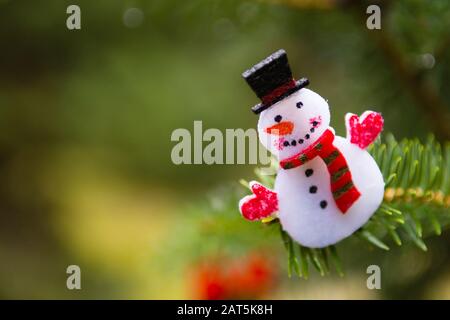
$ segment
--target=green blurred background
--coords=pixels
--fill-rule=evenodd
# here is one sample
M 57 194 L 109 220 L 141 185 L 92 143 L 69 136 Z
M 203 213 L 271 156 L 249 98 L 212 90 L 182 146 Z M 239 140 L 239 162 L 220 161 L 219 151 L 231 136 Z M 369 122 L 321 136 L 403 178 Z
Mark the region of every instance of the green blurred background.
M 284 249 L 277 233 L 242 220 L 236 207 L 239 194 L 246 191 L 234 191 L 240 178 L 252 178 L 254 165 L 173 165 L 170 158 L 172 131 L 177 128 L 193 129 L 193 120 L 203 120 L 203 128 L 254 128 L 258 119 L 249 110 L 258 101 L 240 76 L 241 72 L 279 48 L 286 48 L 295 76 L 308 76 L 313 90 L 329 100 L 332 112 L 332 126 L 343 136 L 345 113 L 373 109 L 383 112 L 387 130 L 397 137 L 424 137 L 431 132 L 442 142 L 450 139 L 450 2 L 443 0 L 356 1 L 320 0 L 239 1 L 235 0 L 63 1 L 0 1 L 0 298 L 129 298 L 146 299 L 211 297 L 201 293 L 209 271 L 228 266 L 240 275 L 230 277 L 250 288 L 231 297 L 307 299 L 314 298 L 450 298 L 450 236 L 429 239 L 430 250 L 426 254 L 407 246 L 387 252 L 369 251 L 350 240 L 342 246 L 346 277 L 313 277 L 309 280 L 289 279 L 286 274 Z M 366 267 L 371 264 L 383 265 L 382 291 L 366 289 Z M 71 264 L 80 265 L 82 272 L 82 291 L 66 289 L 66 267 Z M 374 2 L 381 6 L 382 30 L 367 30 L 366 7 Z M 82 30 L 69 31 L 66 27 L 66 7 L 71 4 L 80 5 Z M 253 285 L 242 270 L 257 265 L 262 256 L 265 270 L 256 270 L 265 285 L 252 291 Z

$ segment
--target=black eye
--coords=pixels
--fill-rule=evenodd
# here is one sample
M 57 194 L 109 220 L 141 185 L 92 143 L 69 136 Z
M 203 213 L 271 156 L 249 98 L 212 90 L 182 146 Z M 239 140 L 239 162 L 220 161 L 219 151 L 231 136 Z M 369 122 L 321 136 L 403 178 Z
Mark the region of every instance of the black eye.
M 282 116 L 281 115 L 277 115 L 277 117 L 276 115 L 274 119 L 275 121 L 276 122 L 280 122 L 282 120 Z
M 300 109 L 303 105 L 303 103 L 302 102 L 298 102 L 296 105 L 298 109 L 299 108 Z

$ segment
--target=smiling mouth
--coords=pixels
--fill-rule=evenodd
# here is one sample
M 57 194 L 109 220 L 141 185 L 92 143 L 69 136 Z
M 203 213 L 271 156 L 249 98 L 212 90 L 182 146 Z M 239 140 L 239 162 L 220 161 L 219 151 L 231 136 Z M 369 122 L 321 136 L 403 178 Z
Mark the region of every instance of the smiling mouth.
M 320 125 L 321 124 L 317 121 L 313 121 L 312 123 L 311 121 L 311 126 L 308 132 L 302 136 L 295 139 L 289 140 L 280 141 L 280 146 L 282 150 L 285 147 L 294 147 L 298 145 L 302 145 L 305 141 L 311 139 L 311 138 L 313 134 Z

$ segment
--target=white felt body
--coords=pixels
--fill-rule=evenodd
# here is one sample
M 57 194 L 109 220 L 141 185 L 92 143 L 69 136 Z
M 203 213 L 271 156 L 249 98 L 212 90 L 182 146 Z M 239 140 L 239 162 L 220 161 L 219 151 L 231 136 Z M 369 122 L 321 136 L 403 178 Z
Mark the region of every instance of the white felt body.
M 376 163 L 368 152 L 351 143 L 346 139 L 336 136 L 333 144 L 342 152 L 351 171 L 353 182 L 361 194 L 360 198 L 351 206 L 346 213 L 342 214 L 335 204 L 330 187 L 330 176 L 322 159 L 318 157 L 299 167 L 286 170 L 280 169 L 276 178 L 275 187 L 278 197 L 279 213 L 278 215 L 283 229 L 296 241 L 305 247 L 319 248 L 334 244 L 347 237 L 364 225 L 381 204 L 384 193 L 384 183 L 382 175 Z M 307 178 L 305 174 L 306 169 L 313 169 L 313 174 Z M 324 200 L 328 203 L 326 208 L 322 209 L 319 203 Z M 310 193 L 310 186 L 316 186 L 318 190 L 314 193 Z

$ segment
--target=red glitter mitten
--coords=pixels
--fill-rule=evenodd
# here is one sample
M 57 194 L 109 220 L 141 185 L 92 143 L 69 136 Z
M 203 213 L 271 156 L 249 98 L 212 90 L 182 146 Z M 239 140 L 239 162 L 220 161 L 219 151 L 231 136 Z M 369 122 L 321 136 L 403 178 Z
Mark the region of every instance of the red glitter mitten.
M 384 122 L 383 118 L 380 113 L 375 112 L 371 111 L 366 111 L 359 118 L 357 114 L 348 113 L 346 116 L 347 137 L 351 143 L 357 145 L 362 149 L 364 149 L 368 146 L 375 140 L 382 130 Z
M 251 181 L 249 185 L 254 195 L 247 196 L 240 200 L 239 206 L 241 214 L 248 220 L 256 220 L 268 217 L 269 216 L 278 210 L 278 205 L 277 194 L 271 190 L 265 187 L 256 181 Z

